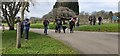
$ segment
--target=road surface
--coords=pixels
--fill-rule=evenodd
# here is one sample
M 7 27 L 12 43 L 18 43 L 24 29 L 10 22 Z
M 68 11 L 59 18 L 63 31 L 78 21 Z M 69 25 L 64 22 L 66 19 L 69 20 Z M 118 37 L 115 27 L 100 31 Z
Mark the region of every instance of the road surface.
M 64 33 L 55 33 L 54 30 L 49 30 L 48 36 L 49 35 L 56 39 L 61 41 L 71 47 L 83 54 L 118 54 L 118 33 L 106 32 L 89 32 L 77 31 L 73 33 L 69 33 L 68 29 L 67 31 L 64 35 Z M 43 34 L 43 29 L 31 29 L 32 32 L 34 32 L 38 33 Z

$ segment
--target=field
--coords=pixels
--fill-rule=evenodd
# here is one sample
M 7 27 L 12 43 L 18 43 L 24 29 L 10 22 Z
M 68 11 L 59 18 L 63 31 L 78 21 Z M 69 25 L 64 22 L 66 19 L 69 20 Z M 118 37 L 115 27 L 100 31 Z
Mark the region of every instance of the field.
M 75 28 L 76 31 L 94 31 L 107 32 L 118 32 L 119 31 L 118 27 L 119 29 L 118 24 L 119 23 L 110 23 L 108 24 L 96 25 L 91 25 L 93 26 L 89 25 L 82 25 L 78 28 Z
M 42 23 L 37 23 L 35 24 L 31 24 L 30 28 L 31 27 L 32 28 L 36 28 L 43 29 L 44 27 Z M 54 29 L 55 28 L 55 24 L 54 23 L 50 23 L 49 25 L 49 29 Z
M 105 23 L 99 26 L 100 25 L 91 25 L 93 26 L 89 25 L 79 25 L 81 26 L 74 29 L 76 31 L 94 31 L 107 32 L 118 32 L 119 31 L 118 27 L 119 29 L 118 25 L 120 24 L 116 23 Z M 31 24 L 31 28 L 36 28 L 43 29 L 44 27 L 42 23 L 37 23 L 35 24 Z M 55 24 L 51 23 L 49 25 L 49 29 L 55 29 Z M 4 25 L 7 26 L 7 24 Z
M 110 24 L 106 23 L 105 24 L 99 25 L 79 25 L 81 26 L 76 28 L 73 30 L 80 31 L 94 31 L 107 32 L 118 32 L 118 23 L 108 23 Z M 43 30 L 43 25 L 41 23 L 37 23 L 35 24 L 31 24 L 31 28 L 37 28 L 41 29 L 42 28 Z M 52 22 L 49 26 L 49 29 L 54 29 L 55 27 L 55 26 Z
M 25 42 L 23 37 L 21 40 L 22 44 L 21 43 L 22 47 L 18 49 L 15 47 L 16 41 L 16 31 L 10 31 L 6 30 L 4 34 L 3 32 L 2 43 L 3 44 L 2 47 L 3 47 L 2 52 L 4 54 L 77 54 L 78 52 L 67 46 L 57 40 L 54 39 L 48 36 L 43 35 L 31 32 L 30 33 L 28 42 Z

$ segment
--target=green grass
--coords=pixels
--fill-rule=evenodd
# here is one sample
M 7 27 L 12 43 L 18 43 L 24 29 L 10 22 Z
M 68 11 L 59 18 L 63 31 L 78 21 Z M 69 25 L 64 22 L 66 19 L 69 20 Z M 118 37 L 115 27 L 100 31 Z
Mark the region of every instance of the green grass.
M 16 47 L 16 31 L 5 31 L 5 33 L 3 33 L 2 42 L 3 46 L 2 44 L 3 47 L 2 52 L 4 54 L 77 54 L 78 52 L 67 46 L 57 40 L 54 39 L 48 36 L 43 35 L 31 32 L 30 31 L 29 39 L 27 43 L 24 41 L 24 38 L 21 39 L 21 43 L 22 47 L 18 49 Z
M 99 26 L 100 25 L 91 25 L 93 26 L 89 25 L 80 25 L 80 27 L 74 29 L 77 31 L 99 31 L 100 28 L 100 32 L 118 32 L 118 23 L 110 23 L 108 24 L 103 24 Z M 31 24 L 31 28 L 40 28 L 38 29 L 42 28 L 43 30 L 43 25 L 40 23 L 36 23 L 38 24 Z M 49 24 L 49 29 L 54 29 L 55 27 L 55 25 L 53 24 Z
M 80 27 L 76 28 L 75 27 L 75 31 L 99 31 L 100 28 L 100 32 L 118 32 L 119 30 L 118 31 L 119 26 L 118 28 L 118 23 L 106 23 L 99 26 L 100 25 L 91 25 L 93 26 L 89 25 L 80 25 Z M 42 23 L 37 23 L 35 24 L 31 24 L 31 28 L 36 28 L 43 29 L 44 27 Z M 52 23 L 49 24 L 49 29 L 55 29 L 55 25 Z
M 100 25 L 91 25 L 93 26 L 89 25 L 83 25 L 78 28 L 75 28 L 76 31 L 99 31 L 100 28 L 100 32 L 118 32 L 118 24 L 116 23 L 110 23 L 108 24 L 103 24 L 99 26 Z
M 30 27 L 32 28 L 36 28 L 43 29 L 44 27 L 45 26 L 41 23 L 37 23 L 35 24 L 31 24 Z M 55 28 L 55 24 L 51 23 L 49 25 L 49 29 L 54 29 Z

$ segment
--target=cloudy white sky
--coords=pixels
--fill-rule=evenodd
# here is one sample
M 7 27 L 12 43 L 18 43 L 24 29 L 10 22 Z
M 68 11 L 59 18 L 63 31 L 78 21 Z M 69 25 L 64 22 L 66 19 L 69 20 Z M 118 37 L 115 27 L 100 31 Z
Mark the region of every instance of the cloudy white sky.
M 89 12 L 90 13 L 94 11 L 98 11 L 102 10 L 109 11 L 117 12 L 118 10 L 118 3 L 120 0 L 79 0 L 79 4 L 80 8 L 79 11 L 81 12 L 82 11 Z M 35 3 L 35 6 L 32 6 L 31 4 L 30 9 L 30 13 L 26 13 L 25 15 L 27 15 L 24 17 L 41 17 L 46 14 L 50 12 L 52 10 L 54 3 L 55 5 L 56 0 L 37 0 L 33 3 Z

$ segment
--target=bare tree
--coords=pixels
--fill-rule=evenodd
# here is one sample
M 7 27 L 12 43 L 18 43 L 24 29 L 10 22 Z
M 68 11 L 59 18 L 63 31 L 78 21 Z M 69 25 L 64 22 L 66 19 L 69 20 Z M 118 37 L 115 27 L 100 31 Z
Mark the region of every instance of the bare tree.
M 22 2 L 22 6 L 20 7 L 22 7 L 21 12 L 21 17 L 22 19 L 20 20 L 24 20 L 24 16 L 25 12 L 24 14 L 25 10 L 28 12 L 29 12 L 28 8 L 29 10 L 29 2 L 27 1 L 24 2 Z
M 2 2 L 2 11 L 4 19 L 6 20 L 9 27 L 9 30 L 14 30 L 15 17 L 18 13 L 20 9 L 22 3 L 20 2 Z
M 19 48 L 21 47 L 21 40 L 20 42 L 21 34 L 21 24 L 24 19 L 25 9 L 27 12 L 31 12 L 27 9 L 29 9 L 29 4 L 30 6 L 29 2 L 33 0 L 28 1 L 30 0 L 25 0 L 27 1 L 23 0 L 22 4 L 21 5 L 21 22 L 20 20 L 17 24 L 17 40 L 16 47 Z
M 22 21 L 24 19 L 24 15 L 25 9 L 28 13 L 29 12 L 28 8 L 29 10 L 29 1 L 28 0 L 20 2 L 22 1 L 19 0 L 19 2 L 12 1 L 10 2 L 1 2 L 1 7 L 4 19 L 6 19 L 8 25 L 10 30 L 14 30 L 15 17 L 18 13 L 20 10 L 21 10 L 21 16 L 22 20 L 21 18 Z M 33 0 L 29 0 L 31 1 Z M 23 8 L 21 9 L 19 8 Z

